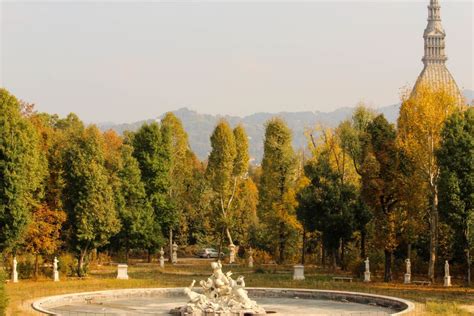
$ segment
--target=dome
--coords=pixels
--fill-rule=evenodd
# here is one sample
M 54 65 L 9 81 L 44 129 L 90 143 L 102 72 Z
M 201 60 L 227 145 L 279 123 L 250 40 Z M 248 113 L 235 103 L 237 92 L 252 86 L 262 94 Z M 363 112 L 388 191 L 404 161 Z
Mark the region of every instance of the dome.
M 456 100 L 459 105 L 464 104 L 464 99 L 453 77 L 447 68 L 444 64 L 427 64 L 419 76 L 415 84 L 412 94 L 416 92 L 417 88 L 421 86 L 427 86 L 434 90 L 442 89 L 446 89 Z

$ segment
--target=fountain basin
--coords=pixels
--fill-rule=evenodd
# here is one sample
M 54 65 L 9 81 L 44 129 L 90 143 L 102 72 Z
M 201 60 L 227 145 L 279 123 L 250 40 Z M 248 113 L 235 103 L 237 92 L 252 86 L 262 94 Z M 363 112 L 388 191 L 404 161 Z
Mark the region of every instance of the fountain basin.
M 414 310 L 414 304 L 406 300 L 398 298 L 378 295 L 354 292 L 281 288 L 247 288 L 250 297 L 258 302 L 269 314 L 282 315 L 365 315 L 369 316 L 394 315 L 406 315 Z M 78 314 L 83 315 L 100 313 L 102 315 L 169 315 L 170 310 L 187 302 L 187 297 L 183 292 L 183 288 L 140 288 L 77 293 L 46 297 L 36 300 L 32 305 L 34 310 L 50 315 L 61 315 Z

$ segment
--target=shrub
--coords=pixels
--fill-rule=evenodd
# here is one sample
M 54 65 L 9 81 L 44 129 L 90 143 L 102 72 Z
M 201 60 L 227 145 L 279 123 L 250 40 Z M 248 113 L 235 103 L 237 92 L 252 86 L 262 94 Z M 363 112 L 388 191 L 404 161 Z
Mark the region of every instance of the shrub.
M 65 275 L 68 276 L 75 276 L 77 273 L 77 260 L 72 254 L 68 253 L 63 253 L 58 259 L 58 269 L 60 273 Z
M 6 308 L 8 303 L 8 299 L 6 294 L 5 285 L 5 278 L 6 280 L 5 274 L 3 270 L 0 270 L 0 316 L 4 316 L 6 313 Z

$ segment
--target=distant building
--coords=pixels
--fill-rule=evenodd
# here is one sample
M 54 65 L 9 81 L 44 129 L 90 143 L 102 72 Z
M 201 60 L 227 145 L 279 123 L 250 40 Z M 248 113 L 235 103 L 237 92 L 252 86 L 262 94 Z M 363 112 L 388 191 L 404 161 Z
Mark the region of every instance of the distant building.
M 424 41 L 424 56 L 422 60 L 424 64 L 424 68 L 418 78 L 412 91 L 412 95 L 416 92 L 418 87 L 422 85 L 428 86 L 435 90 L 443 87 L 447 89 L 455 98 L 460 105 L 464 103 L 464 99 L 453 77 L 445 65 L 447 58 L 445 51 L 445 40 L 446 34 L 442 26 L 440 12 L 439 0 L 430 0 L 430 3 L 428 7 L 428 23 L 423 35 Z

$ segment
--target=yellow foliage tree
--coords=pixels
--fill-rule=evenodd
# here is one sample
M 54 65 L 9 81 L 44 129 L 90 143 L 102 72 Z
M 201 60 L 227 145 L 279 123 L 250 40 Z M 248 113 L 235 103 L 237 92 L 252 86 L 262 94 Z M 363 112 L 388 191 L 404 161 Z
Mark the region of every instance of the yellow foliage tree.
M 435 280 L 435 268 L 438 239 L 438 186 L 439 168 L 435 154 L 440 145 L 441 137 L 440 133 L 446 118 L 456 109 L 457 105 L 455 97 L 444 88 L 434 90 L 428 85 L 419 86 L 415 92 L 411 94 L 405 93 L 402 97 L 402 103 L 398 120 L 398 142 L 400 147 L 413 164 L 415 173 L 424 180 L 424 185 L 416 184 L 412 190 L 425 190 L 424 194 L 428 197 L 429 201 L 430 248 L 430 255 L 428 275 L 433 283 Z

